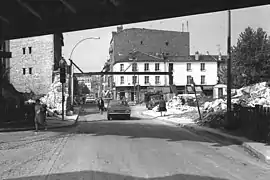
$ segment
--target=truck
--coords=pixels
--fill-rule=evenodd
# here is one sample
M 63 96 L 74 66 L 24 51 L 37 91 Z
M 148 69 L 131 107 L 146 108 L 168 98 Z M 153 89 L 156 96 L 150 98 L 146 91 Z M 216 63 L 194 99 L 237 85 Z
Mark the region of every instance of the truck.
M 146 107 L 148 110 L 152 110 L 154 107 L 158 105 L 160 100 L 162 96 L 162 92 L 158 91 L 159 92 L 149 92 L 145 93 L 145 101 Z

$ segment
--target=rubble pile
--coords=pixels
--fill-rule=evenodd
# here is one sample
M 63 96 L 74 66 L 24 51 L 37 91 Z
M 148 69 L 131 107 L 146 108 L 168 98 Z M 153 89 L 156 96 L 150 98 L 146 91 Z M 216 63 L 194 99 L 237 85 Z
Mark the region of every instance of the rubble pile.
M 244 107 L 254 107 L 255 105 L 270 106 L 270 89 L 265 81 L 261 83 L 255 84 L 250 86 L 244 87 L 236 90 L 235 94 L 232 97 L 232 104 L 238 104 Z M 226 99 L 216 99 L 215 101 L 209 102 L 204 103 L 203 112 L 203 119 L 200 123 L 212 125 L 216 126 L 222 124 L 225 116 L 226 116 L 226 112 L 227 106 Z
M 186 100 L 184 101 L 187 102 L 187 99 L 194 99 L 194 97 L 190 96 L 183 97 L 183 95 L 177 95 L 179 96 L 175 96 L 170 100 L 166 103 L 167 110 L 174 114 L 177 114 L 181 112 L 182 113 L 191 111 L 196 110 L 196 107 L 193 107 L 186 105 L 186 103 L 183 105 L 181 97 L 182 97 Z M 153 111 L 158 112 L 159 105 L 158 105 L 152 109 Z
M 266 82 L 262 82 L 264 83 L 260 83 L 253 85 L 241 88 L 236 90 L 236 94 L 232 96 L 232 104 L 239 104 L 245 107 L 255 107 L 255 105 L 257 105 L 270 106 L 270 88 L 268 87 Z M 205 103 L 204 106 L 203 110 L 208 113 L 210 112 L 214 112 L 222 110 L 226 110 L 227 106 L 226 101 L 226 99 L 217 99 L 214 101 Z
M 44 97 L 40 98 L 41 103 L 43 103 L 47 105 L 49 111 L 59 114 L 59 115 L 62 114 L 62 85 L 60 82 L 60 75 L 58 74 L 56 75 L 55 76 L 54 81 L 51 85 L 49 89 L 49 91 Z M 68 91 L 66 87 L 65 90 L 64 96 L 65 95 L 64 109 L 65 111 L 67 106 L 66 104 L 68 96 Z M 67 80 L 66 82 L 68 82 Z

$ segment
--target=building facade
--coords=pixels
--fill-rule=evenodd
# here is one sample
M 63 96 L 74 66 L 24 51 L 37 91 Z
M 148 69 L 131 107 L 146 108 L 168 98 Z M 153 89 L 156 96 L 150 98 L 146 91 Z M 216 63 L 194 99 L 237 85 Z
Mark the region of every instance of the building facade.
M 160 71 L 166 70 L 166 59 L 175 62 L 180 62 L 184 59 L 188 59 L 190 51 L 189 46 L 189 32 L 168 31 L 148 29 L 133 28 L 129 29 L 123 29 L 123 26 L 118 26 L 116 32 L 112 32 L 112 39 L 110 43 L 110 47 L 109 51 L 110 55 L 110 59 L 111 71 L 116 71 L 115 64 L 118 64 L 122 62 L 130 62 L 130 54 L 135 54 L 139 55 L 140 61 L 145 61 L 160 62 Z M 113 88 L 114 97 L 116 97 L 124 87 L 124 85 L 118 86 L 116 81 L 119 76 L 110 76 L 109 79 L 109 85 L 112 90 Z M 168 78 L 160 75 L 160 87 L 163 78 L 168 85 Z M 131 94 L 135 94 L 134 90 Z M 139 62 L 138 66 L 141 66 Z
M 86 76 L 88 75 L 84 76 L 81 76 L 77 77 L 77 79 L 79 83 L 83 83 L 87 86 L 90 91 L 91 91 L 92 87 L 92 80 L 91 76 Z
M 12 57 L 10 61 L 10 68 L 11 66 L 10 75 L 10 81 L 17 90 L 21 92 L 29 92 L 31 91 L 38 95 L 47 94 L 51 85 L 53 80 L 54 71 L 58 70 L 59 66 L 59 62 L 62 56 L 63 37 L 62 34 L 55 34 L 53 35 L 47 35 L 35 37 L 25 38 L 13 40 L 10 41 L 10 50 L 12 53 Z
M 9 71 L 10 65 L 10 58 L 8 58 L 0 57 L 0 75 L 4 75 L 5 73 L 5 77 L 7 78 L 8 81 L 10 77 Z M 10 50 L 10 41 L 6 40 L 7 41 L 2 41 L 4 42 L 0 43 L 0 51 L 3 52 L 9 52 Z
M 135 53 L 136 61 L 129 60 L 124 60 L 120 62 L 115 63 L 113 67 L 113 71 L 119 72 L 123 71 L 130 72 L 134 72 L 134 75 L 114 75 L 114 81 L 117 94 L 117 98 L 124 97 L 128 100 L 134 101 L 136 97 L 143 99 L 145 93 L 152 89 L 161 90 L 166 93 L 169 86 L 169 77 L 166 75 L 137 75 L 136 72 L 169 72 L 170 68 L 173 72 L 173 83 L 176 88 L 178 93 L 195 93 L 189 88 L 192 82 L 191 78 L 200 89 L 206 93 L 211 93 L 213 89 L 213 86 L 217 84 L 217 72 L 218 70 L 217 61 L 209 55 L 201 55 L 197 54 L 189 57 L 180 61 L 173 61 L 169 59 L 166 61 L 158 57 L 151 56 L 144 53 L 137 52 Z

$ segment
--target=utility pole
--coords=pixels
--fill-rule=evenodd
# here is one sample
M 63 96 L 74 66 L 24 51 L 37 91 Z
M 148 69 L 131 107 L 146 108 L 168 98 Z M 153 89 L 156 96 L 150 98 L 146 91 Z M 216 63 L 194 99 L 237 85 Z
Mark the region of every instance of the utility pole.
M 66 75 L 66 62 L 62 57 L 59 63 L 60 69 L 60 81 L 62 85 L 62 119 L 64 122 L 64 117 L 65 113 L 64 108 L 65 96 L 64 91 L 65 91 Z
M 135 58 L 133 58 L 133 66 L 132 70 L 134 71 L 133 79 L 133 83 L 134 87 L 133 86 L 134 96 L 134 100 L 135 102 L 136 92 L 136 81 L 135 83 L 136 78 L 135 80 L 136 75 L 136 71 L 135 67 L 136 69 L 135 62 Z
M 227 47 L 227 52 L 228 56 L 227 61 L 227 122 L 231 121 L 230 120 L 231 114 L 231 12 L 229 9 L 228 14 L 228 30 Z

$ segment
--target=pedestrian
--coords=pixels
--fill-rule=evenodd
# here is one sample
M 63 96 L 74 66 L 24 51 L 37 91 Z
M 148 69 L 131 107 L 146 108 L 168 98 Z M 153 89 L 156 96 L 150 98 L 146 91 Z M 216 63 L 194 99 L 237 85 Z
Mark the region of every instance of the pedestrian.
M 182 105 L 185 105 L 185 101 L 184 97 L 181 96 L 181 99 Z
M 98 105 L 100 113 L 101 114 L 103 114 L 104 106 L 104 102 L 102 98 L 101 96 L 98 102 Z
M 39 125 L 43 126 L 45 129 L 46 131 L 47 129 L 46 116 L 47 106 L 45 104 L 43 105 L 42 106 L 39 99 L 36 100 L 35 109 L 35 130 L 37 133 L 39 129 Z
M 162 112 L 166 112 L 167 111 L 166 107 L 166 103 L 162 95 L 161 98 L 159 102 L 159 111 L 161 112 L 161 116 L 162 116 Z M 165 117 L 165 114 L 164 115 Z
M 42 104 L 41 107 L 41 122 L 45 130 L 47 130 L 47 123 L 46 119 L 47 115 L 47 105 L 46 104 Z
M 38 132 L 38 127 L 39 123 L 41 120 L 41 106 L 40 101 L 41 100 L 37 99 L 35 105 L 35 121 L 34 119 L 35 123 L 35 131 Z

